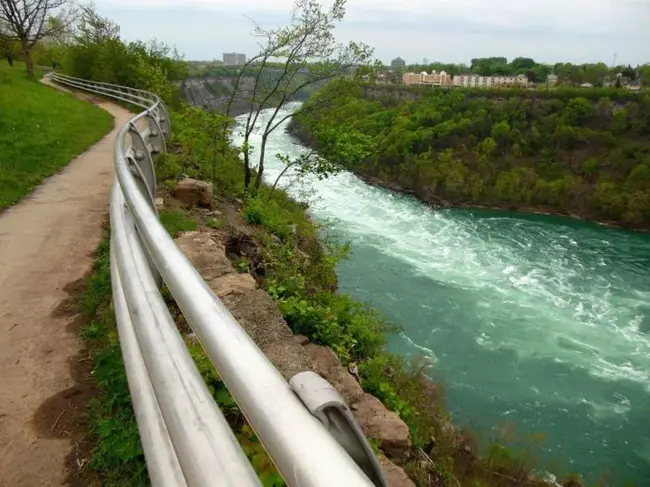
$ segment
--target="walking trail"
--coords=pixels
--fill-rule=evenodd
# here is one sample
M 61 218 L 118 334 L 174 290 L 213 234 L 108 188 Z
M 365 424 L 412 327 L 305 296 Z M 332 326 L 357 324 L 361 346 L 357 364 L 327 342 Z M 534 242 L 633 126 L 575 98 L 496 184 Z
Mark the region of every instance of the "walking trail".
M 47 179 L 27 198 L 0 214 L 0 453 L 0 486 L 56 486 L 65 484 L 66 474 L 65 461 L 73 446 L 75 422 L 79 423 L 80 389 L 72 373 L 78 368 L 82 346 L 75 332 L 70 314 L 61 311 L 69 297 L 68 291 L 92 268 L 92 254 L 101 237 L 113 175 L 113 147 L 117 130 L 130 118 L 127 111 L 110 103 L 100 102 L 100 106 L 115 117 L 115 128 L 97 144 L 75 159 L 61 172 Z

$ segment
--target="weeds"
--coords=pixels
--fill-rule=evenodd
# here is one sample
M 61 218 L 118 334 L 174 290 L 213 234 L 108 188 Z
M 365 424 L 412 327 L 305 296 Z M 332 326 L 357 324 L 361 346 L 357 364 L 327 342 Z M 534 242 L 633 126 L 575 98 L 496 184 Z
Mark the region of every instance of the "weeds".
M 173 238 L 177 237 L 181 232 L 194 231 L 198 229 L 198 225 L 196 220 L 189 212 L 178 209 L 176 210 L 164 210 L 159 213 L 159 217 L 161 222 Z
M 90 322 L 79 331 L 87 347 L 92 364 L 92 374 L 100 392 L 99 396 L 90 402 L 86 415 L 89 437 L 96 441 L 87 468 L 100 474 L 104 486 L 143 486 L 148 484 L 148 478 L 144 456 L 140 443 L 139 434 L 132 407 L 113 313 L 111 309 L 111 290 L 108 234 L 105 235 L 95 253 L 95 259 L 92 270 L 86 281 L 80 300 L 81 310 Z

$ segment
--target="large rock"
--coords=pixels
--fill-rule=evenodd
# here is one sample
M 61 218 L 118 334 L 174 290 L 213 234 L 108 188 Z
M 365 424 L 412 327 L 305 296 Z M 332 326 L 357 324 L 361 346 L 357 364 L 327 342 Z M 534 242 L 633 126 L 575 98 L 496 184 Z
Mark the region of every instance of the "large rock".
M 174 197 L 187 207 L 190 208 L 197 206 L 211 208 L 213 203 L 213 188 L 211 183 L 190 178 L 186 178 L 178 182 L 174 191 Z
M 208 282 L 235 271 L 229 259 L 227 258 L 224 247 L 213 240 L 209 234 L 198 232 L 185 232 L 175 239 L 176 244 L 203 278 Z
M 384 456 L 380 454 L 378 457 L 380 465 L 385 477 L 387 485 L 390 487 L 415 487 L 415 485 L 409 478 L 403 469 L 393 463 Z
M 399 458 L 405 455 L 411 449 L 411 441 L 408 427 L 400 418 L 396 413 L 390 411 L 376 398 L 369 394 L 364 394 L 360 401 L 353 405 L 357 419 L 365 433 L 369 437 L 379 440 L 381 449 L 391 457 L 395 458 Z
M 219 298 L 223 298 L 235 294 L 243 294 L 256 289 L 256 281 L 250 274 L 246 273 L 244 274 L 228 274 L 208 282 L 208 285 Z
M 307 355 L 311 366 L 310 369 L 320 375 L 331 383 L 343 397 L 348 404 L 352 404 L 357 402 L 363 398 L 364 393 L 360 385 L 355 379 L 343 366 L 337 355 L 329 348 L 322 346 L 313 344 L 309 344 L 303 347 L 303 353 Z

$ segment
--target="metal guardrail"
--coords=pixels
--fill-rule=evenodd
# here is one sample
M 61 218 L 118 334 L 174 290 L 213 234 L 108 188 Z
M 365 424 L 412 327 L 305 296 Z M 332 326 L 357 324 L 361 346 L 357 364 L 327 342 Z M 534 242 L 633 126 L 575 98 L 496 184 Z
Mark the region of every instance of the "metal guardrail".
M 151 481 L 154 486 L 260 486 L 259 480 L 197 370 L 159 290 L 162 278 L 222 379 L 288 485 L 313 487 L 386 485 L 376 458 L 347 406 L 335 390 L 323 379 L 311 372 L 302 372 L 287 383 L 212 291 L 176 245 L 159 221 L 155 204 L 156 184 L 153 157 L 165 152 L 171 129 L 168 111 L 157 95 L 144 91 L 106 83 L 94 82 L 54 73 L 50 76 L 56 83 L 124 102 L 144 109 L 119 130 L 115 146 L 115 179 L 110 200 L 112 289 L 118 331 L 134 409 Z

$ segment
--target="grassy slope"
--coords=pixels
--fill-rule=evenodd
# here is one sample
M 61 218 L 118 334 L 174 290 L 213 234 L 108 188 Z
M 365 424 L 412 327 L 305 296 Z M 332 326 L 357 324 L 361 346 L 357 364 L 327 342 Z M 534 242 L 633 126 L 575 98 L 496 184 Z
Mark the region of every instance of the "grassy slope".
M 23 65 L 17 62 L 13 69 L 1 62 L 0 67 L 0 211 L 19 201 L 46 178 L 62 168 L 76 156 L 101 139 L 113 126 L 112 118 L 108 113 L 93 105 L 79 100 L 71 95 L 56 91 L 37 82 L 26 79 Z

